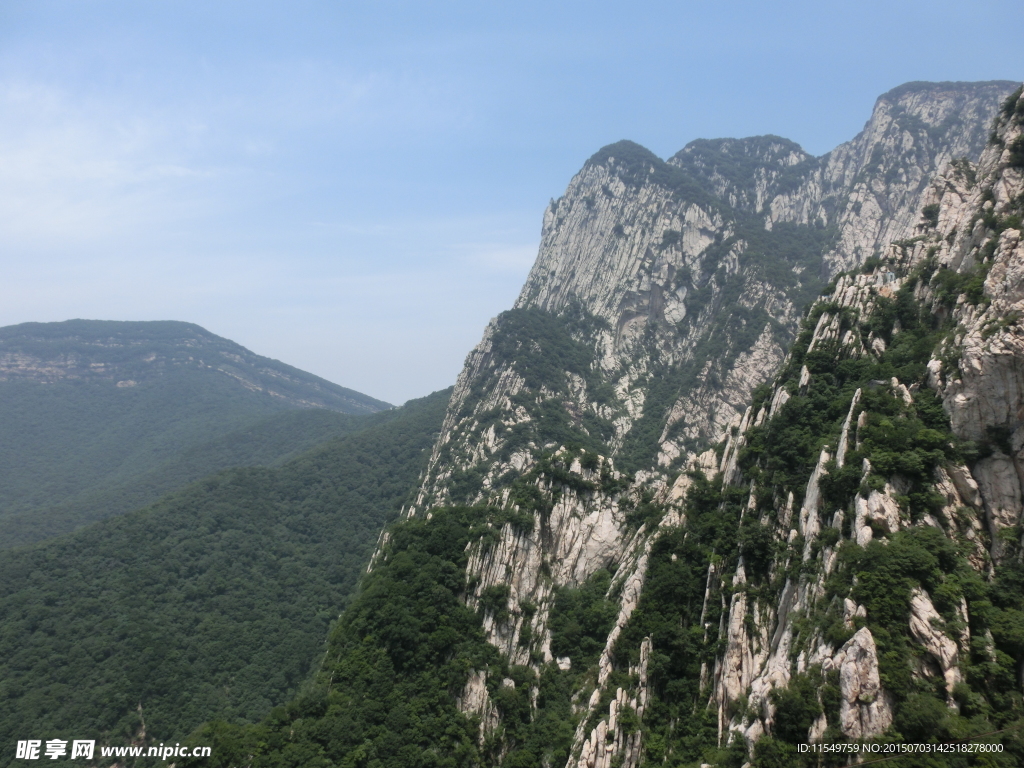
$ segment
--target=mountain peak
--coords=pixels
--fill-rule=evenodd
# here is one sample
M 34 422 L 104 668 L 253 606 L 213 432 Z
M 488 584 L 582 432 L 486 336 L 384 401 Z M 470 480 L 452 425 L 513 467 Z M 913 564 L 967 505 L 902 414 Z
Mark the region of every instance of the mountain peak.
M 668 161 L 684 161 L 688 158 L 706 156 L 738 158 L 742 157 L 755 159 L 765 163 L 772 163 L 790 167 L 811 157 L 795 141 L 767 133 L 764 135 L 740 138 L 697 139 L 690 142 Z
M 605 146 L 592 155 L 587 161 L 585 166 L 598 165 L 605 165 L 611 162 L 616 164 L 621 168 L 638 169 L 636 168 L 662 165 L 666 162 L 645 147 L 633 141 L 624 139 Z

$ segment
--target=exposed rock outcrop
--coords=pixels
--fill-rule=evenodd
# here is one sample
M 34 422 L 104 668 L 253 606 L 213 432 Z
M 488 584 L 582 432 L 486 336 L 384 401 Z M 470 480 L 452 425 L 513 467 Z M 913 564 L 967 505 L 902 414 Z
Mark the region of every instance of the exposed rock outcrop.
M 621 640 L 641 600 L 657 533 L 687 528 L 688 493 L 716 475 L 723 507 L 739 508 L 737 551 L 712 553 L 699 626 L 683 629 L 717 652 L 700 664 L 701 692 L 716 715 L 720 744 L 778 735 L 777 694 L 800 679 L 838 686 L 838 717 L 823 711 L 806 727 L 808 740 L 877 738 L 894 724 L 895 699 L 882 686 L 871 599 L 860 597 L 844 550 L 870 551 L 927 527 L 971 543 L 970 565 L 982 571 L 1014 549 L 1005 537 L 1020 522 L 1024 460 L 1024 351 L 1018 318 L 1024 315 L 1024 259 L 1017 225 L 994 234 L 997 216 L 1012 216 L 1023 184 L 1009 154 L 1021 131 L 1004 120 L 999 142 L 983 150 L 990 118 L 1013 84 L 909 84 L 881 97 L 862 134 L 821 159 L 778 137 L 693 143 L 667 162 L 625 141 L 597 153 L 545 213 L 540 253 L 513 311 L 492 322 L 461 373 L 427 472 L 408 517 L 447 503 L 490 504 L 511 514 L 468 550 L 467 603 L 476 609 L 495 588 L 507 587 L 507 606 L 483 612 L 486 637 L 513 665 L 572 667 L 552 652 L 551 617 L 557 590 L 581 586 L 600 568 L 616 570 L 608 595 L 620 605 L 605 648 L 574 705 L 578 721 L 569 766 L 638 766 L 645 747 L 636 723 L 650 707 L 649 659 L 659 652 L 659 636 L 643 639 L 638 664 L 621 670 Z M 821 393 L 841 364 L 882 362 L 900 343 L 901 321 L 876 319 L 909 295 L 942 323 L 953 315 L 959 327 L 920 380 L 886 374 L 832 395 L 847 398 L 829 433 L 794 437 L 812 444 L 799 467 L 778 472 L 788 485 L 760 484 L 767 471 L 757 451 L 766 434 L 825 402 Z M 925 412 L 920 387 L 934 387 L 948 411 L 956 438 L 989 445 L 989 454 L 968 468 L 936 429 L 913 438 L 932 442 L 927 483 L 887 454 L 865 458 L 879 435 Z M 960 680 L 960 642 L 942 633 L 942 617 L 925 590 L 911 592 L 902 631 L 933 658 L 949 694 Z M 985 262 L 984 302 L 949 299 L 929 280 L 937 267 L 963 275 Z M 459 702 L 464 711 L 479 715 L 483 733 L 497 732 L 485 684 L 475 672 Z M 884 259 L 861 273 L 840 275 L 811 310 L 811 323 L 800 331 L 800 309 L 827 277 L 876 255 Z M 930 187 L 936 173 L 965 154 L 981 164 L 959 161 Z M 771 389 L 763 388 L 785 364 L 784 374 Z
M 831 662 L 832 668 L 839 669 L 840 691 L 840 720 L 842 732 L 851 739 L 865 739 L 882 734 L 892 723 L 892 708 L 889 694 L 881 688 L 877 650 L 871 631 L 865 627 L 861 629 L 836 653 Z

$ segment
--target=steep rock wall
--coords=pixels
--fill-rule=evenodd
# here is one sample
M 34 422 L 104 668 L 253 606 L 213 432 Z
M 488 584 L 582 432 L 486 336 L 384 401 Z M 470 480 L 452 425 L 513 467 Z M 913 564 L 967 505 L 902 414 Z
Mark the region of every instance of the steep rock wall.
M 653 696 L 646 660 L 659 641 L 648 636 L 627 652 L 658 532 L 690 534 L 694 492 L 711 499 L 707 478 L 719 474 L 716 507 L 758 546 L 721 534 L 698 541 L 707 559 L 700 622 L 705 647 L 725 650 L 696 664 L 719 746 L 779 737 L 778 694 L 819 675 L 835 689 L 836 715 L 823 712 L 800 733 L 804 738 L 872 738 L 892 727 L 897 705 L 884 687 L 872 613 L 851 591 L 841 598 L 830 579 L 851 569 L 839 556 L 843 540 L 861 546 L 926 525 L 971 542 L 970 563 L 988 574 L 1019 509 L 1019 457 L 995 450 L 970 467 L 946 454 L 927 483 L 871 466 L 861 446 L 888 408 L 899 418 L 917 419 L 919 380 L 873 380 L 845 395 L 841 429 L 804 469 L 787 469 L 773 486 L 760 487 L 750 445 L 813 398 L 824 367 L 851 360 L 889 366 L 901 328 L 872 320 L 905 294 L 942 316 L 941 290 L 914 273 L 922 259 L 938 259 L 961 275 L 974 263 L 964 254 L 991 241 L 977 222 L 1018 191 L 980 203 L 955 181 L 956 173 L 1005 178 L 1007 162 L 988 149 L 979 172 L 964 161 L 940 182 L 952 190 L 938 208 L 942 232 L 930 232 L 934 208 L 915 214 L 929 180 L 944 159 L 974 151 L 1005 85 L 910 87 L 883 96 L 863 134 L 823 159 L 810 158 L 792 144 L 772 137 L 691 147 L 666 164 L 635 145 L 615 144 L 595 156 L 545 214 L 541 252 L 513 312 L 494 320 L 466 362 L 418 496 L 406 513 L 416 517 L 443 503 L 489 503 L 516 517 L 492 521 L 493 537 L 469 546 L 467 603 L 483 612 L 486 638 L 517 666 L 569 668 L 552 650 L 551 616 L 559 590 L 579 587 L 602 568 L 616 569 L 606 596 L 620 608 L 592 677 L 578 678 L 577 729 L 569 765 L 637 765 L 647 748 L 620 712 L 641 713 Z M 954 341 L 968 368 L 978 359 L 978 385 L 966 371 L 953 384 L 936 365 L 930 369 L 961 439 L 978 423 L 967 409 L 987 407 L 987 420 L 1018 454 L 1019 417 L 978 402 L 990 396 L 987 372 L 1000 370 L 1003 391 L 1016 391 L 1019 362 L 1005 340 L 970 351 L 970 328 L 986 342 L 1013 312 L 985 316 L 961 300 L 952 311 L 967 324 Z M 949 697 L 962 675 L 947 642 L 926 632 L 935 609 L 921 590 L 907 632 L 926 652 L 914 679 L 942 678 Z M 800 332 L 798 307 L 820 287 L 819 276 L 863 260 L 892 235 L 904 241 L 875 270 L 839 278 Z M 482 723 L 481 740 L 500 740 L 501 726 L 485 670 L 475 670 L 459 700 Z M 837 490 L 821 491 L 838 469 L 869 490 L 834 507 Z M 1005 228 L 996 246 L 1006 268 L 989 267 L 987 280 L 1013 274 L 1017 240 Z M 946 502 L 912 514 L 906 500 L 935 486 Z M 758 389 L 778 370 L 794 335 L 798 349 L 773 390 Z M 738 173 L 720 171 L 722 156 L 741 154 L 754 164 Z M 784 553 L 765 561 L 758 547 L 770 540 Z M 1004 126 L 1000 140 L 1012 155 L 1015 129 Z M 985 508 L 987 530 L 970 510 Z M 659 736 L 669 745 L 678 723 Z
M 751 635 L 744 627 L 747 593 L 734 593 L 727 623 L 726 647 L 718 663 L 712 697 L 719 705 L 719 722 L 751 744 L 778 729 L 776 706 L 794 676 L 812 671 L 827 689 L 829 674 L 838 670 L 839 708 L 832 720 L 823 713 L 805 733 L 809 741 L 879 737 L 894 728 L 894 713 L 918 703 L 904 691 L 885 690 L 879 676 L 879 656 L 872 630 L 884 632 L 890 650 L 894 631 L 919 648 L 917 661 L 906 660 L 912 680 L 944 689 L 950 711 L 958 713 L 973 693 L 998 699 L 1002 695 L 977 672 L 979 659 L 994 658 L 993 633 L 983 617 L 985 600 L 945 592 L 941 613 L 920 578 L 905 596 L 904 619 L 882 618 L 881 600 L 867 610 L 856 602 L 858 584 L 828 580 L 838 566 L 855 572 L 848 559 L 869 552 L 873 539 L 888 545 L 889 552 L 931 530 L 933 540 L 961 547 L 963 561 L 930 586 L 937 591 L 948 590 L 957 567 L 971 569 L 974 578 L 1001 586 L 1021 556 L 1021 447 L 1018 439 L 1024 407 L 1020 385 L 1024 354 L 1021 348 L 1022 286 L 1021 216 L 1024 211 L 1024 102 L 1018 93 L 1003 109 L 978 167 L 956 163 L 927 189 L 913 237 L 889 248 L 884 263 L 866 275 L 842 276 L 812 312 L 817 319 L 806 340 L 797 342 L 793 357 L 806 359 L 825 348 L 837 372 L 850 361 L 879 360 L 913 335 L 933 353 L 915 367 L 898 367 L 899 377 L 868 382 L 876 390 L 885 390 L 904 418 L 923 415 L 929 386 L 939 395 L 959 450 L 950 442 L 915 494 L 912 468 L 898 460 L 893 475 L 882 477 L 864 457 L 861 490 L 840 509 L 821 505 L 821 477 L 841 473 L 842 459 L 829 466 L 827 444 L 807 484 L 800 516 L 787 535 L 781 498 L 763 519 L 779 540 L 804 541 L 803 558 L 814 565 L 754 608 L 758 631 Z M 834 445 L 860 450 L 875 416 L 857 389 Z M 816 375 L 803 365 L 798 376 L 791 357 L 788 381 L 779 382 L 772 403 L 806 393 Z M 1024 680 L 1024 660 L 1004 658 L 1017 692 L 1008 695 L 1017 703 Z M 827 618 L 842 599 L 842 623 L 857 632 L 839 648 L 843 636 Z M 1003 594 L 1007 615 L 1016 615 L 1021 594 Z M 889 314 L 890 333 L 874 335 L 885 327 L 879 320 Z M 741 556 L 733 584 L 744 581 Z M 741 431 L 737 443 L 762 437 Z M 845 562 L 834 555 L 846 539 Z M 936 493 L 927 504 L 919 491 Z M 773 632 L 770 651 L 763 639 Z M 756 479 L 762 466 L 748 469 Z M 1009 639 L 996 633 L 997 646 Z

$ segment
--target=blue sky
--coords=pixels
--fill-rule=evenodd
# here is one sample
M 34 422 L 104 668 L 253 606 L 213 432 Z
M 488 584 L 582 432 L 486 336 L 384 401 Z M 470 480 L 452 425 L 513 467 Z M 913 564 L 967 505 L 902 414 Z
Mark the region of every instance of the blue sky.
M 451 385 L 488 319 L 511 305 L 535 256 L 543 208 L 600 146 L 629 137 L 667 158 L 692 139 L 776 133 L 820 155 L 860 131 L 878 94 L 909 80 L 1024 79 L 1019 2 L 536 2 L 291 2 L 0 0 L 0 325 L 73 318 L 185 320 L 333 381 L 396 403 Z

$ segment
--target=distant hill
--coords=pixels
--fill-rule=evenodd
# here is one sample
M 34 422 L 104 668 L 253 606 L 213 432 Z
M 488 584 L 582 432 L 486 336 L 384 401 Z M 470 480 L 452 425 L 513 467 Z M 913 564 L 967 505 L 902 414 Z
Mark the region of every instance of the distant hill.
M 126 744 L 144 722 L 148 736 L 162 742 L 182 739 L 204 720 L 217 716 L 234 721 L 259 720 L 277 703 L 291 697 L 321 659 L 329 626 L 348 601 L 382 526 L 394 517 L 414 487 L 440 429 L 450 389 L 361 420 L 363 429 L 313 449 L 277 468 L 227 469 L 170 495 L 149 508 L 105 520 L 57 540 L 0 553 L 0 742 L 9 743 L 23 733 L 44 733 L 47 739 L 87 733 L 105 743 Z M 0 755 L 0 765 L 7 765 L 15 753 Z
M 352 414 L 371 413 L 393 407 L 387 403 L 335 384 L 275 360 L 257 355 L 240 345 L 211 333 L 195 324 L 173 321 L 130 322 L 93 320 L 71 320 L 57 323 L 26 323 L 0 328 L 0 382 L 27 381 L 49 384 L 68 381 L 113 383 L 119 389 L 131 388 L 160 379 L 178 370 L 204 371 L 226 378 L 247 391 L 261 393 L 292 407 L 319 407 Z
M 355 428 L 360 417 L 389 409 L 390 405 L 250 351 L 193 324 L 178 322 L 125 322 L 75 320 L 59 323 L 30 323 L 0 328 L 0 547 L 14 546 L 67 532 L 82 525 L 150 503 L 161 495 L 224 467 L 240 465 L 267 465 Z

